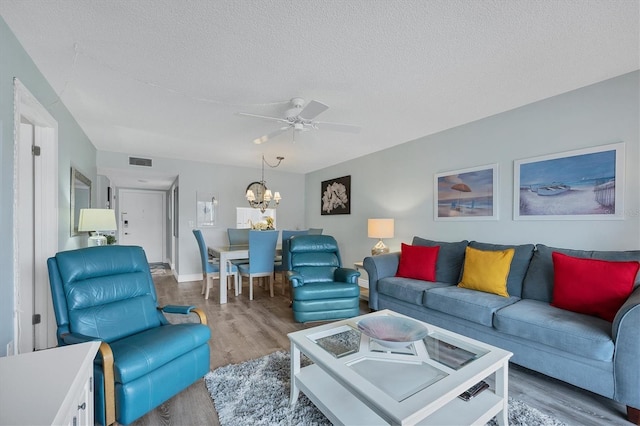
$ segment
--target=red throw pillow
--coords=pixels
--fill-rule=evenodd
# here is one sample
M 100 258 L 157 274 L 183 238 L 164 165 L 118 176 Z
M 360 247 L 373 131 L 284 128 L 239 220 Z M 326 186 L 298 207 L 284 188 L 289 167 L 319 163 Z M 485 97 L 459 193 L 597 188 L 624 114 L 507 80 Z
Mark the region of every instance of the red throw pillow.
M 428 281 L 435 281 L 436 263 L 440 246 L 414 246 L 401 243 L 401 252 L 399 266 L 396 275 L 398 277 L 410 278 Z
M 554 282 L 552 306 L 580 313 L 598 316 L 612 323 L 617 312 L 632 292 L 636 276 L 640 267 L 640 262 L 634 261 L 608 261 L 573 257 L 557 252 L 552 252 L 554 267 Z

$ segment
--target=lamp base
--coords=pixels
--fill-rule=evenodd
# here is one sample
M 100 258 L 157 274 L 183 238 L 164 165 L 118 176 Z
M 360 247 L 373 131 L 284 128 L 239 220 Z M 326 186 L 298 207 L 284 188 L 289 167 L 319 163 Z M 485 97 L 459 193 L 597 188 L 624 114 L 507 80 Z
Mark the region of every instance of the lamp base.
M 105 236 L 101 235 L 97 234 L 99 235 L 94 235 L 89 237 L 88 240 L 88 245 L 89 247 L 94 246 L 102 246 L 107 245 L 107 240 Z
M 371 253 L 373 256 L 377 255 L 389 253 L 389 249 L 383 242 L 381 238 L 373 248 L 372 247 Z

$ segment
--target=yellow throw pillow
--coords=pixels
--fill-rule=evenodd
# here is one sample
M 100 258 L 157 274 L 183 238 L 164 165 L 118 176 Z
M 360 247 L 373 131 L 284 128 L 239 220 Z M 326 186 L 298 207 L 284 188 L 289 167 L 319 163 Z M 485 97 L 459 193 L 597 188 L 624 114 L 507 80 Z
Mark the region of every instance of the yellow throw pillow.
M 495 294 L 506 297 L 510 297 L 507 291 L 507 280 L 509 273 L 511 264 L 515 251 L 513 248 L 501 251 L 486 251 L 475 249 L 471 247 L 466 247 L 463 273 L 462 280 L 458 285 L 458 287 L 481 291 Z

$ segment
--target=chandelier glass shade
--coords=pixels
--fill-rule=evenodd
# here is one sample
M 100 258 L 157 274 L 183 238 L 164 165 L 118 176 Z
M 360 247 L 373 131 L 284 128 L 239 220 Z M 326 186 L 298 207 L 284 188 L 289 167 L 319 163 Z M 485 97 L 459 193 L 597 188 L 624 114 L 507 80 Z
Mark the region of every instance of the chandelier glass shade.
M 271 208 L 271 201 L 275 202 L 275 206 L 273 208 L 277 207 L 282 199 L 281 194 L 277 191 L 273 192 L 267 188 L 265 179 L 264 178 L 264 166 L 266 163 L 269 167 L 274 168 L 279 166 L 284 157 L 277 157 L 278 162 L 274 165 L 269 164 L 265 159 L 263 154 L 262 159 L 262 171 L 261 180 L 257 182 L 252 182 L 247 188 L 245 196 L 250 206 L 259 209 L 263 214 L 267 208 Z

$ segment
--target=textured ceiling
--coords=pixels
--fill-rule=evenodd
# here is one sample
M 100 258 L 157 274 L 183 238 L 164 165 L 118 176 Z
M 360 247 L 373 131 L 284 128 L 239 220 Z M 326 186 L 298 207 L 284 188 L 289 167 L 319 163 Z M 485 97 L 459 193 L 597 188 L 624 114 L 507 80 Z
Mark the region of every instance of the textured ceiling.
M 186 1 L 164 0 L 0 0 L 0 13 L 97 149 L 150 157 L 167 157 L 259 168 L 261 154 L 274 159 L 278 154 L 286 157 L 279 170 L 304 173 L 312 171 L 612 77 L 639 69 L 639 0 L 469 1 L 337 0 L 196 0 Z M 320 100 L 330 106 L 317 120 L 360 125 L 360 134 L 341 133 L 322 129 L 296 134 L 290 131 L 262 145 L 253 145 L 253 139 L 280 128 L 278 123 L 238 116 L 236 112 L 282 117 L 291 97 Z

